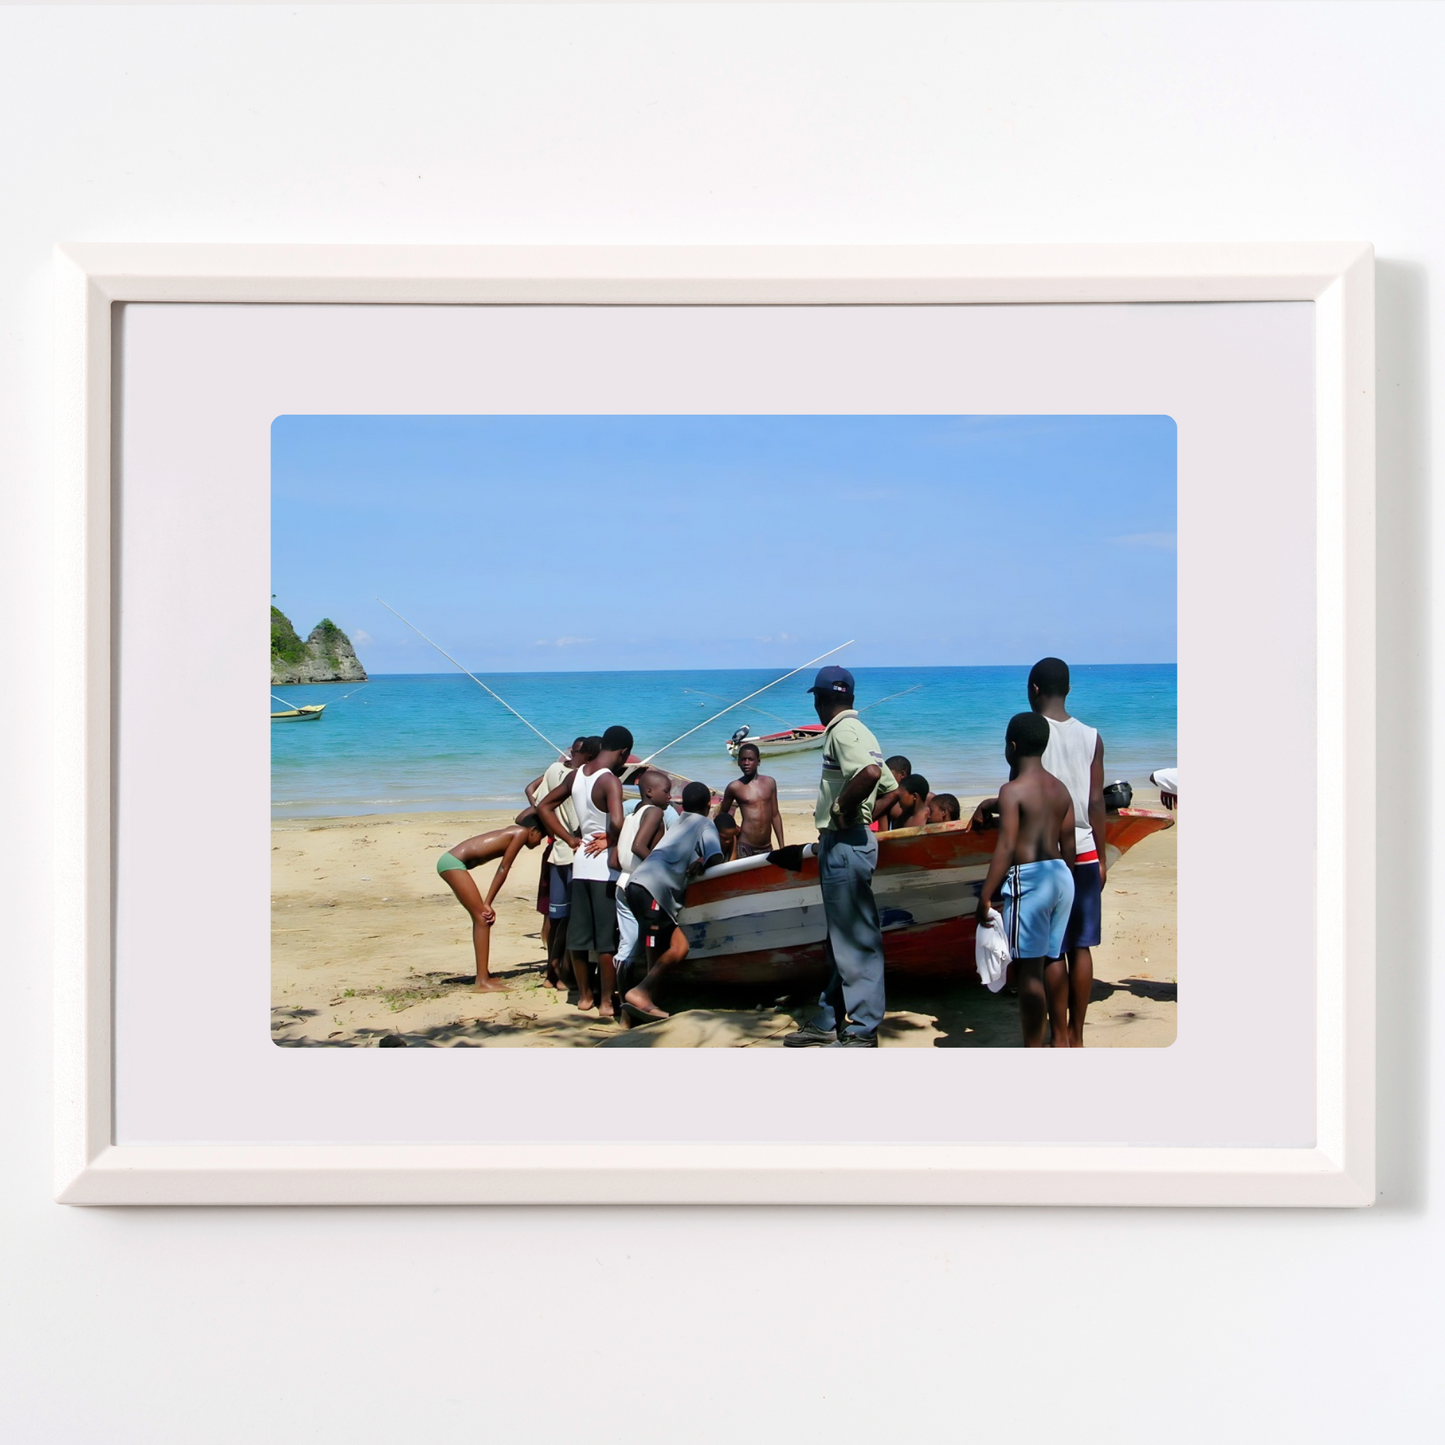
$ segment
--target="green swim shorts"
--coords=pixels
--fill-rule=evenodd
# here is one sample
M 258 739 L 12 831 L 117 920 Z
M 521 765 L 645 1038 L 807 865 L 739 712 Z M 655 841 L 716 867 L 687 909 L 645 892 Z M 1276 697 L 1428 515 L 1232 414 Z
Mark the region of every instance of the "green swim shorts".
M 437 863 L 437 871 L 439 875 L 448 871 L 459 870 L 469 870 L 469 865 L 458 859 L 452 852 L 448 851 L 442 854 Z

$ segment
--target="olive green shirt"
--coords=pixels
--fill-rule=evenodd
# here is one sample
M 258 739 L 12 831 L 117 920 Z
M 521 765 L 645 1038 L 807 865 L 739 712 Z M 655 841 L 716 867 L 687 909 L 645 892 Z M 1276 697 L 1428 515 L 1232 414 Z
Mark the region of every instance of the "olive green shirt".
M 545 771 L 534 797 L 539 801 L 562 782 L 571 770 L 566 763 L 559 759 L 551 764 Z M 577 831 L 578 821 L 575 807 L 570 796 L 557 805 L 555 811 L 560 822 L 575 835 Z M 552 842 L 551 863 L 560 866 L 571 865 L 574 861 L 574 853 L 570 846 L 554 838 Z
M 838 821 L 832 816 L 831 809 L 849 781 L 866 767 L 876 766 L 881 770 L 877 787 L 861 800 L 856 820 L 865 826 L 872 821 L 873 807 L 877 797 L 894 786 L 892 777 L 886 768 L 877 739 L 859 719 L 858 711 L 846 710 L 836 715 L 828 725 L 824 735 L 822 769 L 815 812 L 815 823 L 820 831 L 838 828 Z

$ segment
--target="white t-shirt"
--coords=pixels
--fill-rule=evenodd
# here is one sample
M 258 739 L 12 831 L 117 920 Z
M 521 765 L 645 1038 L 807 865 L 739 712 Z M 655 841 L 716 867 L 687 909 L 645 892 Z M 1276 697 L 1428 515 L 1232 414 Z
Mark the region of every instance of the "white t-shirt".
M 1073 717 L 1061 721 L 1048 717 L 1050 739 L 1041 759 L 1044 769 L 1064 784 L 1070 793 L 1074 809 L 1077 859 L 1086 862 L 1089 855 L 1096 855 L 1096 845 L 1088 814 L 1092 766 L 1096 749 L 1098 733 Z

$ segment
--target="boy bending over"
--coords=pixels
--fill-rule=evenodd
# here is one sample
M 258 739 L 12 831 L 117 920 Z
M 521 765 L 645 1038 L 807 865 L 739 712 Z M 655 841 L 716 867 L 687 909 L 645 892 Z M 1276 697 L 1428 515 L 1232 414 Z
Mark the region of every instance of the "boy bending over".
M 627 902 L 638 921 L 648 965 L 646 976 L 622 995 L 622 1006 L 631 1020 L 646 1024 L 669 1016 L 655 1004 L 654 995 L 665 973 L 688 955 L 689 947 L 685 933 L 677 926 L 688 878 L 723 860 L 716 826 L 708 817 L 712 791 L 702 782 L 689 782 L 682 793 L 683 817 L 661 838 L 635 870 L 627 887 Z
M 1054 1047 L 1070 1046 L 1068 1025 L 1069 979 L 1063 956 L 1064 933 L 1073 906 L 1075 846 L 1074 809 L 1068 788 L 1043 768 L 1042 755 L 1051 738 L 1047 721 L 1033 712 L 1014 715 L 1007 727 L 1005 753 L 1012 779 L 999 790 L 1000 834 L 980 895 L 975 919 L 981 927 L 986 921 L 995 893 L 1001 890 L 1005 930 L 1018 972 L 1020 1018 L 1026 1047 L 1042 1047 L 1046 1010 Z
M 535 849 L 548 835 L 537 813 L 529 813 L 518 823 L 470 838 L 442 854 L 437 863 L 437 871 L 472 918 L 476 971 L 475 992 L 505 991 L 507 984 L 491 977 L 489 971 L 490 930 L 495 922 L 494 901 L 522 848 Z M 497 859 L 499 864 L 484 898 L 470 874 L 471 869 Z

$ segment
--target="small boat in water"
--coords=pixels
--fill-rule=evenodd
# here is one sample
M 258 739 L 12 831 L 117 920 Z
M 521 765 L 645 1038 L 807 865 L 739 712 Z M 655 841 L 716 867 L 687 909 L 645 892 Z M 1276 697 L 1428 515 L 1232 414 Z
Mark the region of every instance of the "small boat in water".
M 741 726 L 726 743 L 726 750 L 731 757 L 736 758 L 738 749 L 745 740 L 757 746 L 762 757 L 767 757 L 816 749 L 822 747 L 825 728 L 822 724 L 809 724 L 757 737 L 751 737 L 748 725 Z
M 674 970 L 679 983 L 743 987 L 773 997 L 816 990 L 825 977 L 824 939 L 827 934 L 814 844 L 808 844 L 799 872 L 790 872 L 761 856 L 716 865 L 690 886 L 678 922 L 686 930 L 691 952 Z M 879 859 L 872 886 L 881 913 L 887 977 L 894 982 L 932 980 L 977 982 L 974 949 L 976 903 L 998 836 L 996 827 L 973 830 L 959 822 L 893 831 L 879 835 Z M 1109 864 L 1143 839 L 1175 824 L 1167 814 L 1128 807 L 1108 816 L 1105 845 Z
M 319 719 L 326 705 L 308 705 L 270 713 L 272 722 L 311 720 Z

